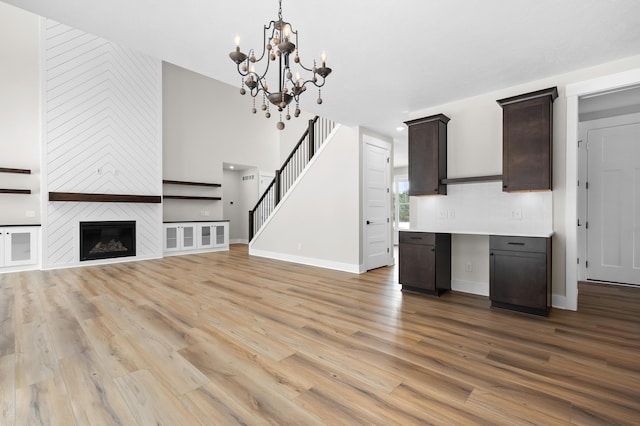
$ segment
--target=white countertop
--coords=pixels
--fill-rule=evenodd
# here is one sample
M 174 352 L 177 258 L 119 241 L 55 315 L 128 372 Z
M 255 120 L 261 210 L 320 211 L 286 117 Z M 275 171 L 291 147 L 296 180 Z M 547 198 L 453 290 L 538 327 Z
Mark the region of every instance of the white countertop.
M 552 231 L 548 233 L 536 234 L 516 233 L 496 232 L 474 231 L 466 231 L 455 230 L 451 231 L 441 230 L 419 229 L 409 228 L 411 229 L 400 229 L 399 232 L 417 232 L 440 233 L 446 233 L 464 235 L 490 235 L 507 236 L 530 237 L 540 237 L 545 238 L 553 236 L 554 232 Z

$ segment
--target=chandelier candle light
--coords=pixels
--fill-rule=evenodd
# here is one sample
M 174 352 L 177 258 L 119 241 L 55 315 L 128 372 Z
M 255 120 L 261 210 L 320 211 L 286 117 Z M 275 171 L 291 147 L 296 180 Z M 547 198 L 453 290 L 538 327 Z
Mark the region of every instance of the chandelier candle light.
M 315 60 L 312 69 L 302 65 L 298 50 L 298 32 L 293 30 L 290 24 L 282 19 L 282 0 L 279 1 L 278 21 L 271 20 L 269 24 L 264 26 L 263 50 L 259 58 L 256 58 L 255 52 L 252 48 L 248 55 L 240 51 L 239 37 L 235 38 L 236 49 L 229 54 L 230 58 L 236 63 L 239 73 L 242 77 L 241 94 L 246 94 L 245 85 L 249 90 L 250 95 L 254 98 L 252 112 L 257 113 L 255 98 L 262 93 L 262 108 L 266 117 L 270 118 L 269 103 L 275 105 L 280 113 L 280 120 L 277 124 L 277 128 L 281 130 L 285 127 L 282 117 L 282 111 L 287 110 L 285 119 L 290 121 L 289 105 L 294 99 L 296 104 L 294 116 L 298 117 L 300 113 L 299 104 L 299 97 L 307 88 L 307 84 L 312 84 L 318 88 L 318 104 L 322 104 L 321 89 L 332 70 L 326 66 L 326 53 L 322 52 L 322 66 L 317 67 Z M 278 78 L 277 91 L 271 91 L 267 83 L 267 75 L 271 62 L 278 62 Z M 259 63 L 265 58 L 266 65 L 262 74 L 256 72 L 255 64 Z M 293 61 L 300 69 L 294 76 L 291 67 L 290 57 L 293 52 Z M 312 73 L 305 81 L 300 72 Z

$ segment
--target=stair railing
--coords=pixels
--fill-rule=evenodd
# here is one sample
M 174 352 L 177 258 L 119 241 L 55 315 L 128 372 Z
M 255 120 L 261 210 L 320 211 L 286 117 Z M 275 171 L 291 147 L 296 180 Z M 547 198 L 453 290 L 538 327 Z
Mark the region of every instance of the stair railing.
M 307 128 L 285 161 L 280 169 L 276 170 L 275 176 L 253 209 L 249 211 L 249 241 L 253 238 L 267 220 L 282 198 L 293 185 L 296 180 L 335 127 L 335 122 L 316 116 L 309 121 Z

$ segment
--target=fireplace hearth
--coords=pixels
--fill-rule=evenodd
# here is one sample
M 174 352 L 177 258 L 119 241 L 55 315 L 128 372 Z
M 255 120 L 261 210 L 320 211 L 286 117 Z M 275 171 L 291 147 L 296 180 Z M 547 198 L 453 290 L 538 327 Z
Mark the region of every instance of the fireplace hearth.
M 101 221 L 99 222 L 80 222 L 80 261 L 136 256 L 136 221 Z

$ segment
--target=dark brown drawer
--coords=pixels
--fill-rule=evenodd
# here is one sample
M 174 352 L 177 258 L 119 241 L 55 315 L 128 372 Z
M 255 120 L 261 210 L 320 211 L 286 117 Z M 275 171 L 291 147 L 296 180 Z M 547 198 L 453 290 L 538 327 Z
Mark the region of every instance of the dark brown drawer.
M 506 236 L 500 236 L 490 235 L 490 250 L 505 250 L 514 251 L 531 252 L 546 253 L 547 242 L 547 238 L 541 237 L 528 237 Z
M 399 234 L 399 240 L 400 244 L 411 244 L 432 245 L 436 245 L 436 234 L 428 232 L 412 232 L 400 231 Z

